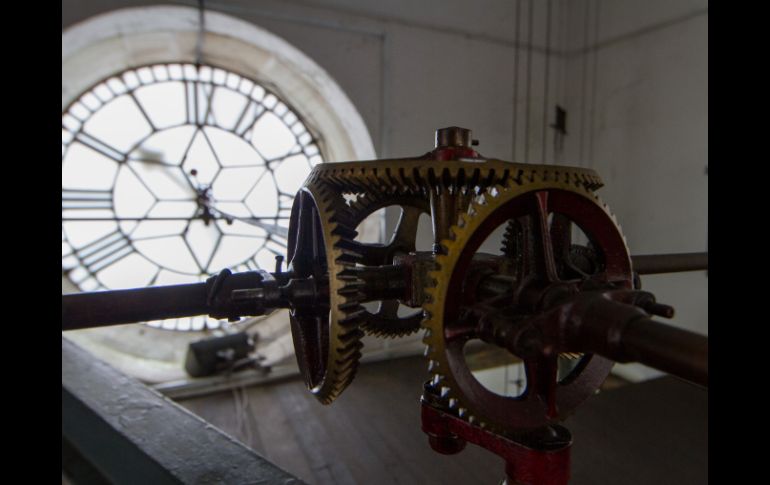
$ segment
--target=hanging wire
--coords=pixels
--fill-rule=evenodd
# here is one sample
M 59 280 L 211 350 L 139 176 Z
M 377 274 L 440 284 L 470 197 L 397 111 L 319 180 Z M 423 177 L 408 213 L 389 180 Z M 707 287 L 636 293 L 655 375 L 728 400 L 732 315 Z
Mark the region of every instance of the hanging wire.
M 562 163 L 565 139 L 567 135 L 567 114 L 566 110 L 557 105 L 556 108 L 556 119 L 554 125 L 556 129 L 554 136 L 553 155 L 553 163 L 558 165 Z M 556 11 L 561 24 L 557 29 L 557 48 L 564 48 L 567 44 L 569 38 L 570 24 L 568 21 L 568 16 L 564 8 L 557 7 Z M 557 64 L 558 79 L 556 82 L 558 92 L 563 93 L 562 96 L 566 96 L 567 91 L 566 58 L 564 63 Z M 559 120 L 560 115 L 564 116 L 563 120 Z
M 197 36 L 195 52 L 195 61 L 196 69 L 200 71 L 200 68 L 203 63 L 203 47 L 205 28 L 205 18 L 204 13 L 205 9 L 204 0 L 199 0 L 198 3 L 199 25 Z
M 546 160 L 546 155 L 548 127 L 548 108 L 550 64 L 551 48 L 551 22 L 552 0 L 547 0 L 546 17 L 546 43 L 545 62 L 544 85 L 543 115 L 542 142 L 542 164 L 545 164 Z
M 601 0 L 596 0 L 594 14 L 593 49 L 593 64 L 591 86 L 591 111 L 589 131 L 588 150 L 588 158 L 590 163 L 593 159 L 594 141 L 594 132 L 596 113 L 596 94 L 598 81 L 598 61 L 599 25 L 599 16 L 601 8 Z
M 526 94 L 526 113 L 525 136 L 525 161 L 529 161 L 529 139 L 531 100 L 531 81 L 532 71 L 531 67 L 532 61 L 533 25 L 533 1 L 529 0 L 528 5 L 528 35 L 527 58 L 527 71 Z
M 580 99 L 581 111 L 580 109 L 581 120 L 580 124 L 579 159 L 581 165 L 585 166 L 584 148 L 587 119 L 587 104 L 586 100 L 587 94 L 588 46 L 589 16 L 589 10 L 590 2 L 587 0 L 584 4 L 583 46 L 582 51 L 583 58 L 581 62 L 582 66 L 581 71 L 581 95 Z
M 518 125 L 517 121 L 518 117 L 518 92 L 519 82 L 518 78 L 519 70 L 520 28 L 521 0 L 516 0 L 515 27 L 515 40 L 514 63 L 514 74 L 513 78 L 514 82 L 513 107 L 513 121 L 512 132 L 513 136 L 512 155 L 512 161 L 517 161 L 516 155 L 517 149 L 517 129 Z

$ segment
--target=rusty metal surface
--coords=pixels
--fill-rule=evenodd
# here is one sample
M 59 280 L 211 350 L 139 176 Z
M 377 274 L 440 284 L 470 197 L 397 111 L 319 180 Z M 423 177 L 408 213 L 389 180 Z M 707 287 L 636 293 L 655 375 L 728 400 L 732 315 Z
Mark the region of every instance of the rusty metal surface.
M 150 483 L 154 484 L 177 483 L 193 484 L 252 483 L 297 485 L 304 483 L 198 417 L 135 380 L 122 374 L 62 337 L 62 435 L 113 484 Z

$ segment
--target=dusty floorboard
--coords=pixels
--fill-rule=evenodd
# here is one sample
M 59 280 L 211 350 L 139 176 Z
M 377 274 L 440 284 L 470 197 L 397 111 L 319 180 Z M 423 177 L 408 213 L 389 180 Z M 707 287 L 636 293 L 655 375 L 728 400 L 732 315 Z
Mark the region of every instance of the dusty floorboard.
M 300 380 L 294 380 L 181 401 L 182 405 L 243 442 L 276 464 L 311 484 L 498 484 L 503 474 L 502 460 L 472 445 L 458 455 L 449 457 L 433 453 L 420 429 L 419 398 L 422 381 L 427 377 L 421 358 L 406 358 L 363 366 L 352 386 L 331 406 L 322 406 L 305 389 Z M 584 405 L 564 424 L 573 431 L 572 474 L 574 484 L 656 484 L 707 484 L 708 392 L 671 378 L 665 378 L 602 392 Z

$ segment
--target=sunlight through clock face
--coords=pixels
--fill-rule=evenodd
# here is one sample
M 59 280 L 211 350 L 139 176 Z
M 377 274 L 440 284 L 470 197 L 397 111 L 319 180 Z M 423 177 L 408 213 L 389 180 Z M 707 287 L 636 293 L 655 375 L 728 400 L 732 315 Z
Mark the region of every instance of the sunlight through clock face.
M 62 116 L 62 271 L 72 283 L 84 291 L 199 282 L 225 268 L 240 272 L 260 268 L 273 271 L 276 255 L 285 255 L 289 218 L 294 196 L 314 165 L 322 162 L 318 139 L 287 104 L 265 87 L 242 76 L 218 68 L 185 64 L 160 64 L 126 71 L 97 84 L 71 104 Z M 219 326 L 217 322 L 200 317 L 149 323 L 154 326 L 184 330 L 197 330 Z

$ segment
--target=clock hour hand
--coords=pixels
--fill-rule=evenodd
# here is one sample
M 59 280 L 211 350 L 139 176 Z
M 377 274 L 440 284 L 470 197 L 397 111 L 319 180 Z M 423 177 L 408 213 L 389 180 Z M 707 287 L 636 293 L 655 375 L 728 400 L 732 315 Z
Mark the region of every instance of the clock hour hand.
M 275 220 L 275 218 L 244 217 L 231 215 L 212 207 L 208 207 L 211 214 L 217 219 L 223 219 L 229 221 L 237 221 L 264 229 L 269 233 L 277 235 L 284 239 L 288 239 L 288 228 L 262 220 L 265 219 Z
M 139 158 L 130 158 L 129 161 L 138 162 L 146 165 L 147 169 L 163 169 L 162 172 L 175 184 L 183 190 L 197 192 L 197 190 L 187 177 L 185 177 L 180 166 L 163 161 L 163 152 L 154 151 L 141 147 L 137 150 Z M 165 168 L 177 169 L 173 171 L 165 170 Z

